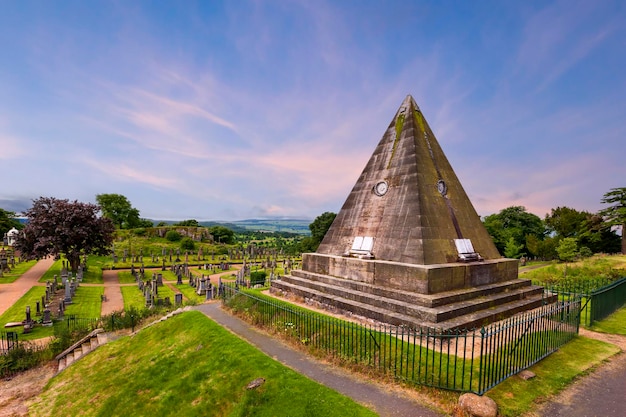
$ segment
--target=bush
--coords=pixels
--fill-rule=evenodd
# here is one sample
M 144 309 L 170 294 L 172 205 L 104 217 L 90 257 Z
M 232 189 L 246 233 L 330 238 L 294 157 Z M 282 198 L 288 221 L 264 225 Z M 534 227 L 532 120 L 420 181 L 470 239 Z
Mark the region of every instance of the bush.
M 260 285 L 264 285 L 265 283 L 266 277 L 267 275 L 265 271 L 254 271 L 256 272 L 251 272 L 250 280 L 250 284 L 251 286 Z
M 194 250 L 195 248 L 195 242 L 190 237 L 186 237 L 181 239 L 180 245 L 181 249 L 186 250 Z
M 4 355 L 0 355 L 0 376 L 11 375 L 15 373 L 33 368 L 53 358 L 51 352 L 51 351 L 45 347 L 41 347 L 34 345 L 26 345 L 22 341 L 16 348 L 12 349 Z
M 169 241 L 172 242 L 176 242 L 181 240 L 182 239 L 182 235 L 178 232 L 174 230 L 170 230 L 165 234 L 165 238 Z

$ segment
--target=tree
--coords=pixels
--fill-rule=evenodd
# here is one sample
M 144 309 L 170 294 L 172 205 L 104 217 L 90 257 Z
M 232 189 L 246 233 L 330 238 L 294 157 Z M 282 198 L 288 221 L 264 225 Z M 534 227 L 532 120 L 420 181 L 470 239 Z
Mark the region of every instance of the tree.
M 10 211 L 5 210 L 0 208 L 0 237 L 4 236 L 4 233 L 6 233 L 13 228 L 20 230 L 22 228 L 22 224 L 17 220 L 15 218 L 15 213 Z
M 166 239 L 171 242 L 176 242 L 181 240 L 182 238 L 182 236 L 178 231 L 174 230 L 168 230 L 165 235 L 165 239 Z
M 47 197 L 41 197 L 33 202 L 33 206 L 25 212 L 28 222 L 18 237 L 15 247 L 27 259 L 39 259 L 50 255 L 57 256 L 63 254 L 68 260 L 72 271 L 76 272 L 80 263 L 80 256 L 89 254 L 106 255 L 110 253 L 115 228 L 111 220 L 105 217 L 98 217 L 98 212 L 102 209 L 95 204 L 75 202 Z
M 562 261 L 568 262 L 573 261 L 577 254 L 577 243 L 575 238 L 568 237 L 561 240 L 559 244 L 556 249 L 559 257 Z
M 566 237 L 577 237 L 581 231 L 584 222 L 592 215 L 587 212 L 580 212 L 574 209 L 567 207 L 557 207 L 556 209 L 552 209 L 550 215 L 546 215 L 545 220 L 545 224 L 549 231 L 556 233 L 557 236 L 565 238 Z
M 487 216 L 483 219 L 483 223 L 488 232 L 492 237 L 494 243 L 501 254 L 504 254 L 506 246 L 512 236 L 516 245 L 522 245 L 522 252 L 530 252 L 526 246 L 529 235 L 535 237 L 540 240 L 544 239 L 546 230 L 543 221 L 537 216 L 531 213 L 526 212 L 525 206 L 512 206 L 502 210 L 497 214 Z
M 189 219 L 191 220 L 186 220 L 176 223 L 173 224 L 173 226 L 177 226 L 194 227 L 198 227 L 200 226 L 197 220 L 193 219 Z
M 626 255 L 626 187 L 621 188 L 612 188 L 609 192 L 605 193 L 601 201 L 604 204 L 613 204 L 599 212 L 604 218 L 608 226 L 621 226 L 621 253 Z
M 601 215 L 597 214 L 589 214 L 588 218 L 582 223 L 578 238 L 578 243 L 581 247 L 586 247 L 594 253 L 616 253 L 621 251 L 621 239 L 606 223 Z
M 217 225 L 212 227 L 208 228 L 209 232 L 213 237 L 213 239 L 219 243 L 229 244 L 233 243 L 234 237 L 234 232 L 230 229 L 226 227 Z
M 519 258 L 524 255 L 521 251 L 523 249 L 524 245 L 522 244 L 518 245 L 515 241 L 515 239 L 511 236 L 507 242 L 506 247 L 505 245 L 504 256 L 507 258 L 512 258 L 516 259 Z
M 141 226 L 142 222 L 139 215 L 139 209 L 133 208 L 130 202 L 125 196 L 118 194 L 98 194 L 96 197 L 96 201 L 100 206 L 104 217 L 110 218 L 118 229 L 129 229 L 146 226 Z M 150 222 L 150 227 L 152 226 L 152 222 Z
M 195 250 L 195 244 L 194 240 L 189 237 L 185 237 L 181 239 L 180 244 L 181 249 L 186 250 L 191 250 L 191 251 Z
M 324 212 L 324 213 L 316 217 L 313 222 L 308 226 L 311 232 L 311 236 L 314 242 L 316 242 L 318 247 L 336 217 L 336 213 L 330 212 Z

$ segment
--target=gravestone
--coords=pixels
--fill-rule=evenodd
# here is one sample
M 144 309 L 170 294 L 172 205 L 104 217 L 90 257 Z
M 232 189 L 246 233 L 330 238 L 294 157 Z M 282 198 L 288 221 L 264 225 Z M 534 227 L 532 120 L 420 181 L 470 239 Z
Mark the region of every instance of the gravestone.
M 181 305 L 183 300 L 183 296 L 182 293 L 176 293 L 175 296 L 175 304 L 177 305 Z
M 42 325 L 48 327 L 49 327 L 53 325 L 51 318 L 51 312 L 49 308 L 46 308 L 43 312 L 43 316 Z
M 290 257 L 284 262 L 285 276 L 272 282 L 271 291 L 276 294 L 290 293 L 319 303 L 321 307 L 334 308 L 388 323 L 413 327 L 427 326 L 448 329 L 479 326 L 543 304 L 543 289 L 517 277 L 517 260 L 501 258 L 491 238 L 481 221 L 421 111 L 411 96 L 407 96 L 393 118 L 316 252 L 303 254 L 301 269 L 293 269 Z

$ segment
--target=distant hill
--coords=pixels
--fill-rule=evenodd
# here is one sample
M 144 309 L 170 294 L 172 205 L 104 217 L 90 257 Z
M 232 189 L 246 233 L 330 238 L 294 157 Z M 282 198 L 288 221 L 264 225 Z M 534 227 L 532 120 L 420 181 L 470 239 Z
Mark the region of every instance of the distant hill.
M 198 221 L 201 226 L 209 227 L 219 225 L 224 226 L 236 232 L 254 231 L 277 232 L 284 232 L 295 233 L 303 235 L 310 235 L 309 225 L 314 220 L 308 219 L 298 219 L 271 218 L 267 219 L 251 219 L 232 221 Z M 179 221 L 164 221 L 161 222 L 168 224 L 173 224 Z M 151 220 L 157 225 L 161 220 Z

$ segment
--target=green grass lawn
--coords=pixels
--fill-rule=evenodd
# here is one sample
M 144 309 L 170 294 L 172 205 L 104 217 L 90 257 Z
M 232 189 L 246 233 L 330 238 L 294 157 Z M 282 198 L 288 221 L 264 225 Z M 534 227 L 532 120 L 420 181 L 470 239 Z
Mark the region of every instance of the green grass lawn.
M 23 334 L 23 326 L 4 329 L 5 324 L 12 322 L 22 322 L 25 318 L 26 307 L 30 306 L 32 320 L 37 321 L 41 319 L 41 316 L 36 316 L 36 302 L 41 301 L 41 297 L 45 295 L 45 287 L 37 286 L 32 288 L 13 305 L 0 316 L 0 327 L 2 330 L 13 331 L 18 333 L 19 340 L 30 340 L 50 336 L 53 334 L 53 328 L 49 327 L 35 326 L 29 334 Z
M 506 417 L 518 416 L 530 410 L 535 405 L 558 393 L 568 385 L 575 378 L 620 351 L 618 347 L 604 342 L 578 336 L 574 340 L 529 369 L 536 374 L 535 378 L 524 380 L 517 376 L 512 376 L 485 394 L 495 400 L 499 408 L 499 415 Z
M 81 318 L 99 318 L 100 316 L 102 302 L 101 297 L 104 292 L 104 287 L 91 287 L 79 286 L 76 291 L 71 304 L 66 305 L 65 315 L 74 315 Z
M 120 283 L 123 284 L 136 283 L 135 277 L 132 275 L 130 271 L 119 271 L 117 274 Z
M 12 283 L 33 266 L 37 263 L 37 260 L 32 260 L 30 261 L 26 261 L 18 263 L 12 268 L 10 272 L 4 272 L 2 277 L 0 277 L 0 284 Z
M 192 287 L 184 282 L 182 285 L 174 285 L 184 296 L 188 300 L 193 304 L 199 304 L 205 302 L 205 296 L 197 295 L 196 292 L 196 288 Z
M 62 260 L 60 259 L 53 263 L 51 267 L 45 272 L 39 280 L 40 283 L 44 283 L 49 280 L 54 282 L 54 276 L 57 275 L 57 281 L 61 284 L 61 278 Z
M 286 415 L 301 416 L 376 416 L 374 412 L 344 396 L 287 368 L 229 332 L 199 312 L 192 311 L 174 317 L 144 330 L 132 337 L 125 337 L 101 347 L 74 364 L 52 379 L 32 404 L 29 410 L 33 416 L 77 415 L 90 416 L 103 415 L 156 416 L 197 416 L 201 415 L 270 417 Z M 266 382 L 257 389 L 247 390 L 246 385 L 257 378 L 264 378 Z
M 127 310 L 133 307 L 140 310 L 145 307 L 145 299 L 142 293 L 137 286 L 120 286 L 124 302 L 124 309 Z
M 590 330 L 605 333 L 610 333 L 615 334 L 626 335 L 626 306 L 625 306 L 615 312 L 608 317 L 601 321 L 594 323 Z

